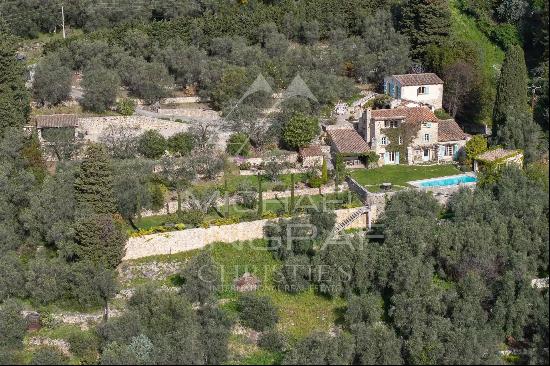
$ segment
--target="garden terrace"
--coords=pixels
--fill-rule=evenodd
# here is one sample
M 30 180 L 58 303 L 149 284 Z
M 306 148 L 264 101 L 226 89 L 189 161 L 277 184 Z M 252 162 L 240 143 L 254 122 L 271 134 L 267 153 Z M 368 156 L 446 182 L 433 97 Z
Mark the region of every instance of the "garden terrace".
M 357 195 L 348 191 L 347 192 L 308 196 L 297 196 L 295 199 L 295 212 L 301 212 L 314 207 L 324 207 L 335 210 L 335 209 L 359 207 L 361 202 Z M 176 212 L 172 214 L 151 216 L 144 217 L 136 221 L 136 226 L 141 230 L 148 230 L 159 227 L 166 227 L 166 231 L 181 230 L 177 224 L 188 224 L 181 219 Z M 290 201 L 290 197 L 264 200 L 264 216 L 282 217 L 288 214 Z M 257 209 L 252 209 L 246 208 L 238 204 L 232 204 L 227 211 L 229 223 L 258 220 Z M 222 206 L 211 210 L 205 215 L 202 225 L 205 226 L 216 225 L 217 220 L 224 221 L 224 215 L 226 208 Z
M 400 188 L 409 187 L 408 181 L 419 180 L 447 176 L 456 175 L 462 173 L 454 166 L 455 165 L 431 165 L 427 166 L 417 165 L 387 165 L 379 168 L 369 169 L 356 169 L 350 172 L 350 176 L 356 180 L 360 184 L 366 187 L 369 191 L 376 192 L 380 191 L 380 185 L 384 183 L 390 183 L 395 187 Z

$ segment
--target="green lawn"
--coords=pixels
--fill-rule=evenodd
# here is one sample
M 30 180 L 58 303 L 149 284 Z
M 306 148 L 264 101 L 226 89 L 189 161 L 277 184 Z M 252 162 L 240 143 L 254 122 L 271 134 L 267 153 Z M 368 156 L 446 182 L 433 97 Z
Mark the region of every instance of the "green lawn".
M 357 182 L 365 186 L 370 190 L 375 192 L 380 190 L 380 185 L 387 182 L 391 183 L 395 186 L 405 187 L 410 185 L 406 182 L 424 179 L 460 174 L 462 172 L 453 165 L 433 165 L 429 166 L 413 165 L 386 165 L 380 168 L 368 169 L 360 169 L 352 170 L 350 174 Z

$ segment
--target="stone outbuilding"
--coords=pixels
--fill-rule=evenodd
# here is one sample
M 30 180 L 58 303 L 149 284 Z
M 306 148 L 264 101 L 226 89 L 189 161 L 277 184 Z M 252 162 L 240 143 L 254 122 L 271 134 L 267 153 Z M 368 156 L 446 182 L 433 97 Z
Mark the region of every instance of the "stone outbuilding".
M 323 162 L 324 156 L 322 149 L 319 145 L 310 145 L 299 150 L 299 157 L 303 167 L 308 167 L 321 166 Z
M 478 155 L 474 159 L 474 171 L 477 172 L 484 169 L 489 167 L 496 168 L 513 164 L 521 167 L 523 164 L 524 153 L 520 150 L 511 150 L 498 147 L 499 148 L 492 149 Z
M 76 130 L 79 125 L 79 120 L 77 116 L 72 114 L 56 114 L 54 115 L 41 115 L 32 117 L 30 126 L 26 126 L 26 129 L 31 130 L 36 130 L 38 137 L 41 142 L 45 142 L 44 141 L 43 133 L 50 129 L 64 129 L 71 132 L 76 137 Z
M 261 280 L 254 276 L 248 272 L 246 272 L 242 276 L 238 278 L 234 281 L 234 285 L 235 291 L 240 292 L 249 292 L 258 290 L 258 289 L 261 284 Z
M 342 157 L 346 165 L 351 168 L 356 167 L 362 167 L 364 166 L 361 159 L 370 150 L 368 145 L 366 142 L 356 130 L 351 128 L 342 128 L 338 129 L 334 129 L 326 130 L 330 141 L 332 155 L 340 154 Z

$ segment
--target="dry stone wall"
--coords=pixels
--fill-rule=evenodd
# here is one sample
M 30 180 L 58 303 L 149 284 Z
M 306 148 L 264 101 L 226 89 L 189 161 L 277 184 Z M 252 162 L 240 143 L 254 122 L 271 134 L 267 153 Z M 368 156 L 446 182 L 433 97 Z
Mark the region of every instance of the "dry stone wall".
M 196 228 L 130 238 L 126 246 L 126 252 L 124 260 L 136 259 L 149 256 L 172 254 L 202 248 L 211 243 L 218 242 L 230 243 L 232 242 L 259 239 L 264 238 L 264 228 L 270 220 L 255 220 L 257 221 L 246 222 L 229 225 L 217 226 L 206 228 Z M 337 223 L 341 222 L 351 215 L 357 208 L 336 210 L 337 219 Z M 367 223 L 366 216 L 363 215 L 350 224 L 347 228 L 365 228 Z M 376 214 L 373 214 L 372 220 L 376 220 Z
M 180 132 L 184 132 L 189 128 L 188 124 L 149 117 L 141 116 L 109 116 L 107 117 L 98 117 L 80 118 L 77 133 L 81 133 L 87 141 L 98 142 L 102 134 L 112 127 L 122 127 L 135 130 L 137 135 L 148 130 L 156 130 L 166 138 Z

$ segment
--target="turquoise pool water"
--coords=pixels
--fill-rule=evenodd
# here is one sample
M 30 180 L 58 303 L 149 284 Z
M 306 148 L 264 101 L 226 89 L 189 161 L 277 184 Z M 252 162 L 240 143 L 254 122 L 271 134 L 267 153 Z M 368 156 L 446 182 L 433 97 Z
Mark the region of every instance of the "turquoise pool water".
M 461 176 L 456 176 L 444 178 L 438 178 L 418 183 L 420 187 L 428 188 L 431 187 L 440 187 L 457 185 L 467 183 L 473 183 L 477 182 L 477 178 L 475 176 L 465 175 L 459 175 Z

